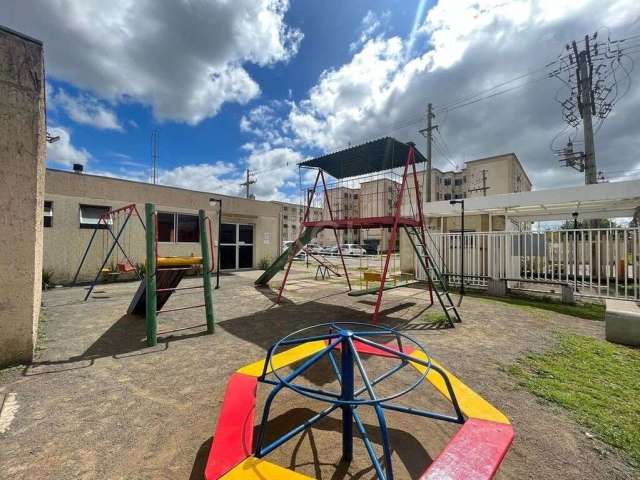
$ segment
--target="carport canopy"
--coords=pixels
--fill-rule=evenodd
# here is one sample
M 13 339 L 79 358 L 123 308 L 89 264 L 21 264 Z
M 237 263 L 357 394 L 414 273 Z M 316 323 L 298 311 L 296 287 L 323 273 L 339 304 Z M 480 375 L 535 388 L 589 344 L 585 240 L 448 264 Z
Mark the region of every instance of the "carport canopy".
M 475 215 L 482 214 L 503 215 L 518 221 L 550 221 L 571 219 L 574 212 L 578 213 L 580 219 L 633 217 L 635 209 L 640 207 L 640 180 L 627 181 L 587 185 L 535 191 L 465 198 L 465 215 Z M 448 200 L 425 203 L 424 212 L 427 217 L 452 217 L 460 215 L 460 206 L 451 205 Z

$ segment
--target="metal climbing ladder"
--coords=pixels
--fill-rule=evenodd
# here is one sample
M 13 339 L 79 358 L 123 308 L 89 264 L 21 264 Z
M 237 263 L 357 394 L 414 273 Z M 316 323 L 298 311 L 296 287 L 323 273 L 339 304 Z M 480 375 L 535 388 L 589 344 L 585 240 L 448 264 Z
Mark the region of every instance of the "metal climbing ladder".
M 430 288 L 431 304 L 433 306 L 433 295 L 431 292 L 435 291 L 438 300 L 446 316 L 450 326 L 461 322 L 461 318 L 456 306 L 451 297 L 446 284 L 436 262 L 431 259 L 429 252 L 426 246 L 426 235 L 430 234 L 424 229 L 411 226 L 404 226 L 404 228 L 420 263 L 425 273 Z

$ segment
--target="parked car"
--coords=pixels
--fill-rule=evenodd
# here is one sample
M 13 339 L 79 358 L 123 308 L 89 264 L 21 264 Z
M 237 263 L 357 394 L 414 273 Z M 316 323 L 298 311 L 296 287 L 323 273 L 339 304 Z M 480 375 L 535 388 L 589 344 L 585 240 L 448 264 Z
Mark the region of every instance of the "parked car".
M 307 248 L 310 253 L 315 254 L 323 254 L 324 252 L 324 247 L 321 247 L 323 246 L 312 244 L 314 245 L 309 245 Z
M 341 246 L 342 254 L 349 256 L 363 256 L 367 253 L 365 249 L 361 245 L 355 244 L 343 244 Z
M 325 247 L 322 249 L 322 253 L 325 255 L 337 255 L 338 250 L 337 246 L 333 245 L 335 246 L 329 246 Z
M 365 250 L 367 254 L 371 255 L 375 255 L 379 253 L 379 245 L 377 244 L 374 245 L 370 243 L 366 243 L 363 245 L 361 245 Z

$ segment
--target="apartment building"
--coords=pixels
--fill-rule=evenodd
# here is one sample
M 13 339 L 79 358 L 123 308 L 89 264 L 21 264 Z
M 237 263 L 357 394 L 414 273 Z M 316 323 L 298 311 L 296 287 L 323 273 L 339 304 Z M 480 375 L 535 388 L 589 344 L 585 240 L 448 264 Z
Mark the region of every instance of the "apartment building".
M 279 206 L 281 210 L 280 219 L 282 241 L 295 241 L 298 237 L 302 228 L 302 223 L 306 207 L 297 204 L 277 201 L 271 202 Z M 309 214 L 309 221 L 317 221 L 322 219 L 323 209 L 311 206 Z M 321 245 L 325 245 L 326 231 L 322 231 L 317 236 L 314 243 Z
M 364 218 L 386 217 L 395 215 L 394 209 L 397 197 L 401 184 L 393 179 L 389 178 L 381 178 L 360 183 L 359 204 L 360 216 Z M 360 243 L 367 247 L 369 251 L 379 250 L 381 247 L 386 248 L 388 238 L 390 234 L 390 229 L 375 228 L 377 229 L 368 229 L 360 231 Z
M 432 169 L 432 179 L 431 183 L 432 201 L 456 199 L 527 191 L 531 191 L 532 184 L 527 174 L 515 153 L 503 154 L 469 161 L 465 163 L 465 167 L 460 171 L 443 171 L 436 168 Z
M 331 207 L 331 213 L 334 219 L 339 219 L 360 218 L 360 204 L 359 202 L 360 188 L 351 188 L 343 186 L 337 186 L 333 188 L 328 188 L 326 193 Z M 340 243 L 360 243 L 360 230 L 341 230 L 337 232 Z M 322 218 L 326 220 L 330 218 L 330 214 L 328 206 L 322 197 Z M 327 238 L 335 241 L 335 237 L 332 236 Z

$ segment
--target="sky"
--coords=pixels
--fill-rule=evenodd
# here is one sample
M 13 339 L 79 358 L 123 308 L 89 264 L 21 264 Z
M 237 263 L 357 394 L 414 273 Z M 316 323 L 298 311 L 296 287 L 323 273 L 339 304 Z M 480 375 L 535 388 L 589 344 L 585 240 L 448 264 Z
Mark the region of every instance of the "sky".
M 629 38 L 627 45 L 640 44 L 640 3 L 636 0 L 542 0 L 538 1 L 462 0 L 322 0 L 178 0 L 170 2 L 151 0 L 17 0 L 5 3 L 0 14 L 0 24 L 43 40 L 45 52 L 48 133 L 61 138 L 48 146 L 48 167 L 68 169 L 75 163 L 85 164 L 85 172 L 148 181 L 150 177 L 152 131 L 159 130 L 158 183 L 232 195 L 242 195 L 245 169 L 255 171 L 252 191 L 258 199 L 298 200 L 299 161 L 389 134 L 401 141 L 414 141 L 423 153 L 426 141 L 418 131 L 425 126 L 426 103 L 433 103 L 439 129 L 434 139 L 433 165 L 445 171 L 461 167 L 465 161 L 513 151 L 520 158 L 536 189 L 582 184 L 584 175 L 560 165 L 550 146 L 565 144 L 569 134 L 561 114 L 562 82 L 546 75 L 554 66 L 544 67 L 565 54 L 565 44 L 597 31 L 600 40 Z M 625 95 L 619 95 L 611 113 L 598 130 L 595 138 L 597 166 L 610 181 L 640 178 L 640 68 L 631 70 L 640 50 L 631 48 L 617 79 Z M 478 93 L 486 92 L 479 102 L 452 103 Z M 487 90 L 522 75 L 521 79 L 496 90 Z

